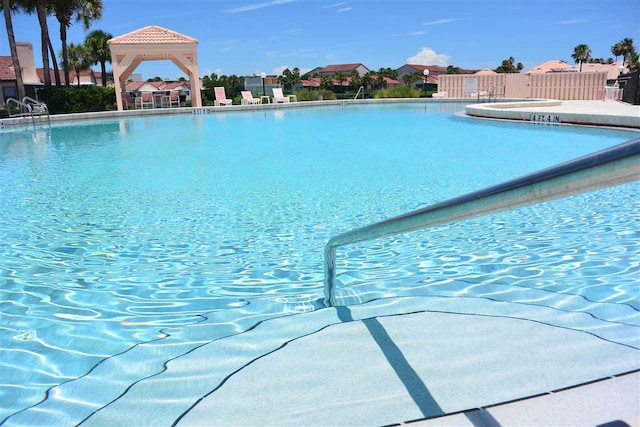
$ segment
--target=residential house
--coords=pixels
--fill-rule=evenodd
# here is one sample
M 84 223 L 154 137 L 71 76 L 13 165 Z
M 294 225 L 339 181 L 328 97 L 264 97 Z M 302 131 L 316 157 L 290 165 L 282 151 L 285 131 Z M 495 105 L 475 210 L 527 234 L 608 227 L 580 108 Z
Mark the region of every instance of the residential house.
M 439 75 L 446 74 L 447 69 L 436 65 L 406 64 L 397 69 L 397 80 L 400 82 L 404 82 L 404 75 L 418 74 L 424 77 L 424 70 L 429 70 L 429 75 L 427 79 L 427 85 L 437 85 Z M 411 86 L 419 88 L 423 88 L 425 83 L 424 78 L 423 77 L 412 82 Z
M 38 99 L 38 92 L 44 85 L 44 68 L 36 68 L 32 44 L 27 42 L 16 42 L 16 47 L 22 73 L 22 77 L 25 88 L 26 95 L 34 99 Z M 0 56 L 0 106 L 5 104 L 6 98 L 17 98 L 17 85 L 15 73 L 11 56 Z M 80 72 L 78 76 L 74 69 L 69 71 L 70 81 L 70 85 L 77 85 L 79 80 L 81 85 L 92 85 L 101 84 L 101 80 L 96 79 L 98 74 L 101 77 L 100 73 L 95 73 L 91 69 L 87 69 Z M 53 86 L 56 82 L 54 70 L 50 68 L 50 80 Z M 64 72 L 59 70 L 60 81 L 64 84 Z
M 253 75 L 251 76 L 246 76 L 244 79 L 244 89 L 251 92 L 255 95 L 272 95 L 272 89 L 280 87 L 278 81 L 277 76 L 266 76 L 263 80 L 260 75 Z
M 582 72 L 607 72 L 607 83 L 613 83 L 618 78 L 620 74 L 629 71 L 627 67 L 623 66 L 623 61 L 619 60 L 610 64 L 592 63 L 582 63 Z M 580 72 L 580 64 L 571 65 L 563 61 L 557 60 L 551 60 L 535 66 L 525 72 L 525 74 L 555 73 L 564 72 Z
M 566 72 L 573 72 L 578 71 L 569 64 L 564 61 L 558 60 L 550 60 L 535 66 L 526 71 L 524 74 L 532 74 Z
M 316 90 L 320 88 L 321 84 L 321 77 L 311 77 L 307 79 L 300 80 L 298 84 L 294 86 L 294 90 L 297 90 L 303 88 L 311 90 Z M 331 79 L 332 81 L 332 91 L 337 92 L 343 92 L 352 86 L 352 81 L 351 77 L 347 77 L 341 82 L 335 79 Z M 387 88 L 401 84 L 399 81 L 386 77 L 384 77 L 385 84 Z M 374 74 L 370 74 L 371 78 L 375 80 L 377 75 Z
M 330 65 L 323 67 L 317 67 L 307 73 L 309 76 L 313 76 L 317 74 L 319 76 L 333 76 L 337 72 L 341 72 L 344 76 L 349 76 L 355 69 L 361 77 L 370 71 L 367 67 L 360 63 L 353 64 L 338 64 Z
M 37 90 L 43 86 L 42 81 L 38 75 L 36 70 L 32 44 L 27 42 L 16 42 L 16 48 L 21 69 L 23 82 L 25 86 L 26 95 L 36 99 L 37 94 Z M 15 71 L 13 65 L 13 60 L 11 56 L 0 56 L 0 105 L 4 105 L 7 98 L 17 98 L 17 85 Z

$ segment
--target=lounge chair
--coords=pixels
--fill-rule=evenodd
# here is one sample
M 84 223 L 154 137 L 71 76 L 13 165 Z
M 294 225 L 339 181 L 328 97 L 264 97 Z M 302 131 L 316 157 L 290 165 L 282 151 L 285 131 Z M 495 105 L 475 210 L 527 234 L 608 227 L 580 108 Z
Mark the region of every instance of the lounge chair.
M 178 91 L 172 91 L 167 95 L 162 96 L 161 101 L 161 107 L 163 108 L 167 107 L 171 108 L 175 105 L 176 107 L 180 107 L 180 97 L 179 99 L 180 92 Z
M 153 97 L 151 92 L 141 92 L 139 96 L 135 98 L 135 104 L 136 108 L 139 108 L 144 109 L 145 107 L 154 108 L 154 106 Z
M 250 105 L 261 104 L 261 99 L 257 98 L 254 98 L 251 92 L 249 91 L 241 91 L 242 98 L 241 103 L 243 105 Z
M 225 88 L 223 87 L 214 87 L 215 100 L 214 103 L 215 106 L 228 105 L 232 105 L 233 101 L 231 99 L 227 99 L 226 97 Z
M 121 98 L 124 110 L 128 110 L 130 106 L 135 107 L 133 103 L 133 101 L 129 93 L 125 92 L 121 93 Z
M 272 88 L 273 94 L 273 98 L 272 103 L 281 103 L 279 102 L 285 103 L 289 103 L 290 101 L 289 97 L 283 95 L 283 93 L 282 88 Z
M 437 92 L 432 94 L 432 98 L 448 98 L 448 94 L 447 91 L 443 91 L 441 92 Z

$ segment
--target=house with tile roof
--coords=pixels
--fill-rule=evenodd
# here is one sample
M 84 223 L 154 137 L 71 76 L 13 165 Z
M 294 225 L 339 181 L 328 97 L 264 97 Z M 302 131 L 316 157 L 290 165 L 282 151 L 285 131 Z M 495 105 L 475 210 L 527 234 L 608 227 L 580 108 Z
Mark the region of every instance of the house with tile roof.
M 398 72 L 397 79 L 399 82 L 403 82 L 404 75 L 418 74 L 423 77 L 424 73 L 424 70 L 429 70 L 429 75 L 427 79 L 427 85 L 437 85 L 439 75 L 446 74 L 446 68 L 440 66 L 434 65 L 406 64 L 395 70 Z M 413 87 L 424 88 L 424 78 L 420 79 L 416 79 L 411 85 Z
M 524 74 L 563 73 L 569 72 L 571 73 L 580 72 L 580 65 L 572 65 L 560 60 L 550 60 L 535 66 L 526 71 Z M 596 63 L 582 63 L 582 72 L 607 72 L 607 81 L 615 81 L 621 73 L 623 74 L 628 71 L 628 67 L 623 66 L 623 61 L 621 60 L 608 64 Z
M 316 74 L 320 76 L 331 76 L 337 72 L 341 72 L 344 76 L 349 76 L 355 69 L 361 77 L 370 71 L 367 67 L 360 63 L 356 63 L 352 64 L 338 64 L 330 65 L 323 67 L 317 67 L 307 73 L 308 75 L 313 77 Z
M 43 83 L 38 74 L 36 69 L 32 44 L 27 42 L 16 42 L 16 48 L 24 82 L 26 94 L 32 98 L 36 98 L 36 89 L 42 87 Z M 17 98 L 17 85 L 15 71 L 13 65 L 13 60 L 11 56 L 0 56 L 0 105 L 4 105 L 7 98 Z
M 26 95 L 34 99 L 38 99 L 38 90 L 44 86 L 44 68 L 36 68 L 32 44 L 27 42 L 16 42 L 16 46 L 24 83 Z M 13 66 L 13 60 L 11 56 L 0 56 L 0 105 L 4 105 L 7 98 L 17 98 L 17 85 L 15 73 Z M 99 74 L 90 69 L 80 71 L 79 76 L 74 70 L 70 70 L 70 85 L 77 85 L 79 79 L 81 85 L 91 85 L 102 84 L 98 79 Z M 50 74 L 52 85 L 55 85 L 55 77 L 54 70 L 50 68 Z M 59 74 L 61 82 L 64 82 L 64 73 L 60 69 Z

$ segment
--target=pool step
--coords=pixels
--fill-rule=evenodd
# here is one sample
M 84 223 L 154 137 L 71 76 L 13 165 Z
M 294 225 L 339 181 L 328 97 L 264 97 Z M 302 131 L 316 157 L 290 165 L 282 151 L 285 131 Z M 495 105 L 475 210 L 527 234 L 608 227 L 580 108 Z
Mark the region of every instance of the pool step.
M 629 326 L 599 320 L 587 313 L 570 313 L 547 307 L 498 301 L 484 298 L 412 297 L 380 300 L 356 306 L 325 309 L 262 321 L 249 331 L 223 339 L 207 340 L 208 327 L 191 325 L 165 339 L 137 346 L 130 351 L 105 361 L 86 376 L 52 389 L 45 401 L 8 419 L 7 425 L 106 425 L 130 424 L 161 425 L 203 423 L 202 409 L 218 405 L 223 395 L 234 404 L 224 403 L 223 408 L 247 404 L 233 399 L 236 391 L 253 384 L 252 400 L 283 401 L 278 389 L 294 391 L 293 396 L 309 394 L 305 389 L 296 391 L 296 384 L 316 384 L 315 393 L 330 391 L 347 378 L 360 388 L 347 387 L 353 395 L 352 405 L 366 407 L 375 397 L 363 398 L 367 391 L 383 391 L 374 380 L 378 372 L 385 372 L 384 378 L 388 378 L 390 362 L 377 342 L 373 334 L 388 335 L 387 344 L 398 343 L 396 355 L 437 349 L 442 352 L 440 358 L 407 360 L 413 370 L 442 363 L 442 359 L 464 365 L 478 365 L 479 372 L 483 372 L 482 359 L 490 356 L 483 349 L 503 345 L 503 339 L 470 332 L 481 322 L 489 333 L 496 328 L 510 332 L 516 341 L 526 339 L 520 347 L 525 356 L 531 352 L 527 345 L 546 354 L 545 341 L 528 342 L 528 337 L 549 336 L 566 347 L 561 353 L 552 353 L 553 366 L 559 366 L 560 371 L 574 372 L 572 356 L 586 342 L 590 347 L 584 352 L 599 363 L 572 376 L 559 377 L 564 386 L 602 375 L 610 375 L 634 368 L 640 352 L 628 346 L 608 342 L 580 329 L 615 336 L 629 335 Z M 416 405 L 405 398 L 405 403 L 397 409 L 406 416 L 390 420 L 409 419 L 426 411 L 426 404 Z M 291 386 L 282 384 L 290 375 L 278 379 L 273 369 L 296 369 Z M 452 403 L 449 397 L 436 399 L 443 411 L 449 412 L 466 402 Z M 347 352 L 352 362 L 336 360 L 334 354 L 343 354 L 350 345 L 355 347 Z M 423 373 L 419 377 L 428 389 L 432 388 L 434 379 Z M 472 386 L 477 378 L 465 377 L 465 387 Z M 454 338 L 452 327 L 461 338 L 448 343 L 447 338 Z M 248 374 L 258 368 L 266 370 L 264 374 Z M 551 390 L 554 384 L 542 383 L 540 387 Z M 514 371 L 504 373 L 518 376 L 518 364 Z M 317 347 L 319 342 L 325 342 L 327 350 L 322 354 L 324 346 Z M 505 348 L 499 353 L 510 354 L 514 350 Z M 305 361 L 305 366 L 295 365 L 294 361 Z M 214 420 L 227 420 L 221 413 Z M 532 392 L 523 387 L 520 394 Z M 458 374 L 446 372 L 447 378 Z M 436 376 L 436 383 L 444 381 Z M 576 341 L 576 346 L 565 344 Z

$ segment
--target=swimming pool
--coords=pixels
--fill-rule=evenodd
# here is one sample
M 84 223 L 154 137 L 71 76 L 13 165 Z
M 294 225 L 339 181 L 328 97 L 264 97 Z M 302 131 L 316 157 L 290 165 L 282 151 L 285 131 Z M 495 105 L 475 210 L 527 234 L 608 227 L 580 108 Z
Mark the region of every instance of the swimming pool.
M 322 249 L 326 241 L 337 233 L 453 197 L 631 139 L 638 134 L 622 131 L 479 121 L 456 117 L 451 113 L 464 108 L 454 104 L 400 104 L 243 112 L 109 120 L 4 131 L 0 140 L 0 339 L 0 420 L 43 399 L 50 388 L 84 375 L 103 360 L 139 344 L 164 338 L 167 330 L 205 322 L 217 326 L 209 339 L 242 332 L 261 320 L 292 313 L 312 311 L 322 307 Z M 605 338 L 637 348 L 640 219 L 636 207 L 639 184 L 630 184 L 529 208 L 346 248 L 339 258 L 338 299 L 344 305 L 397 296 L 489 296 L 497 300 L 530 302 L 589 314 L 621 325 Z

